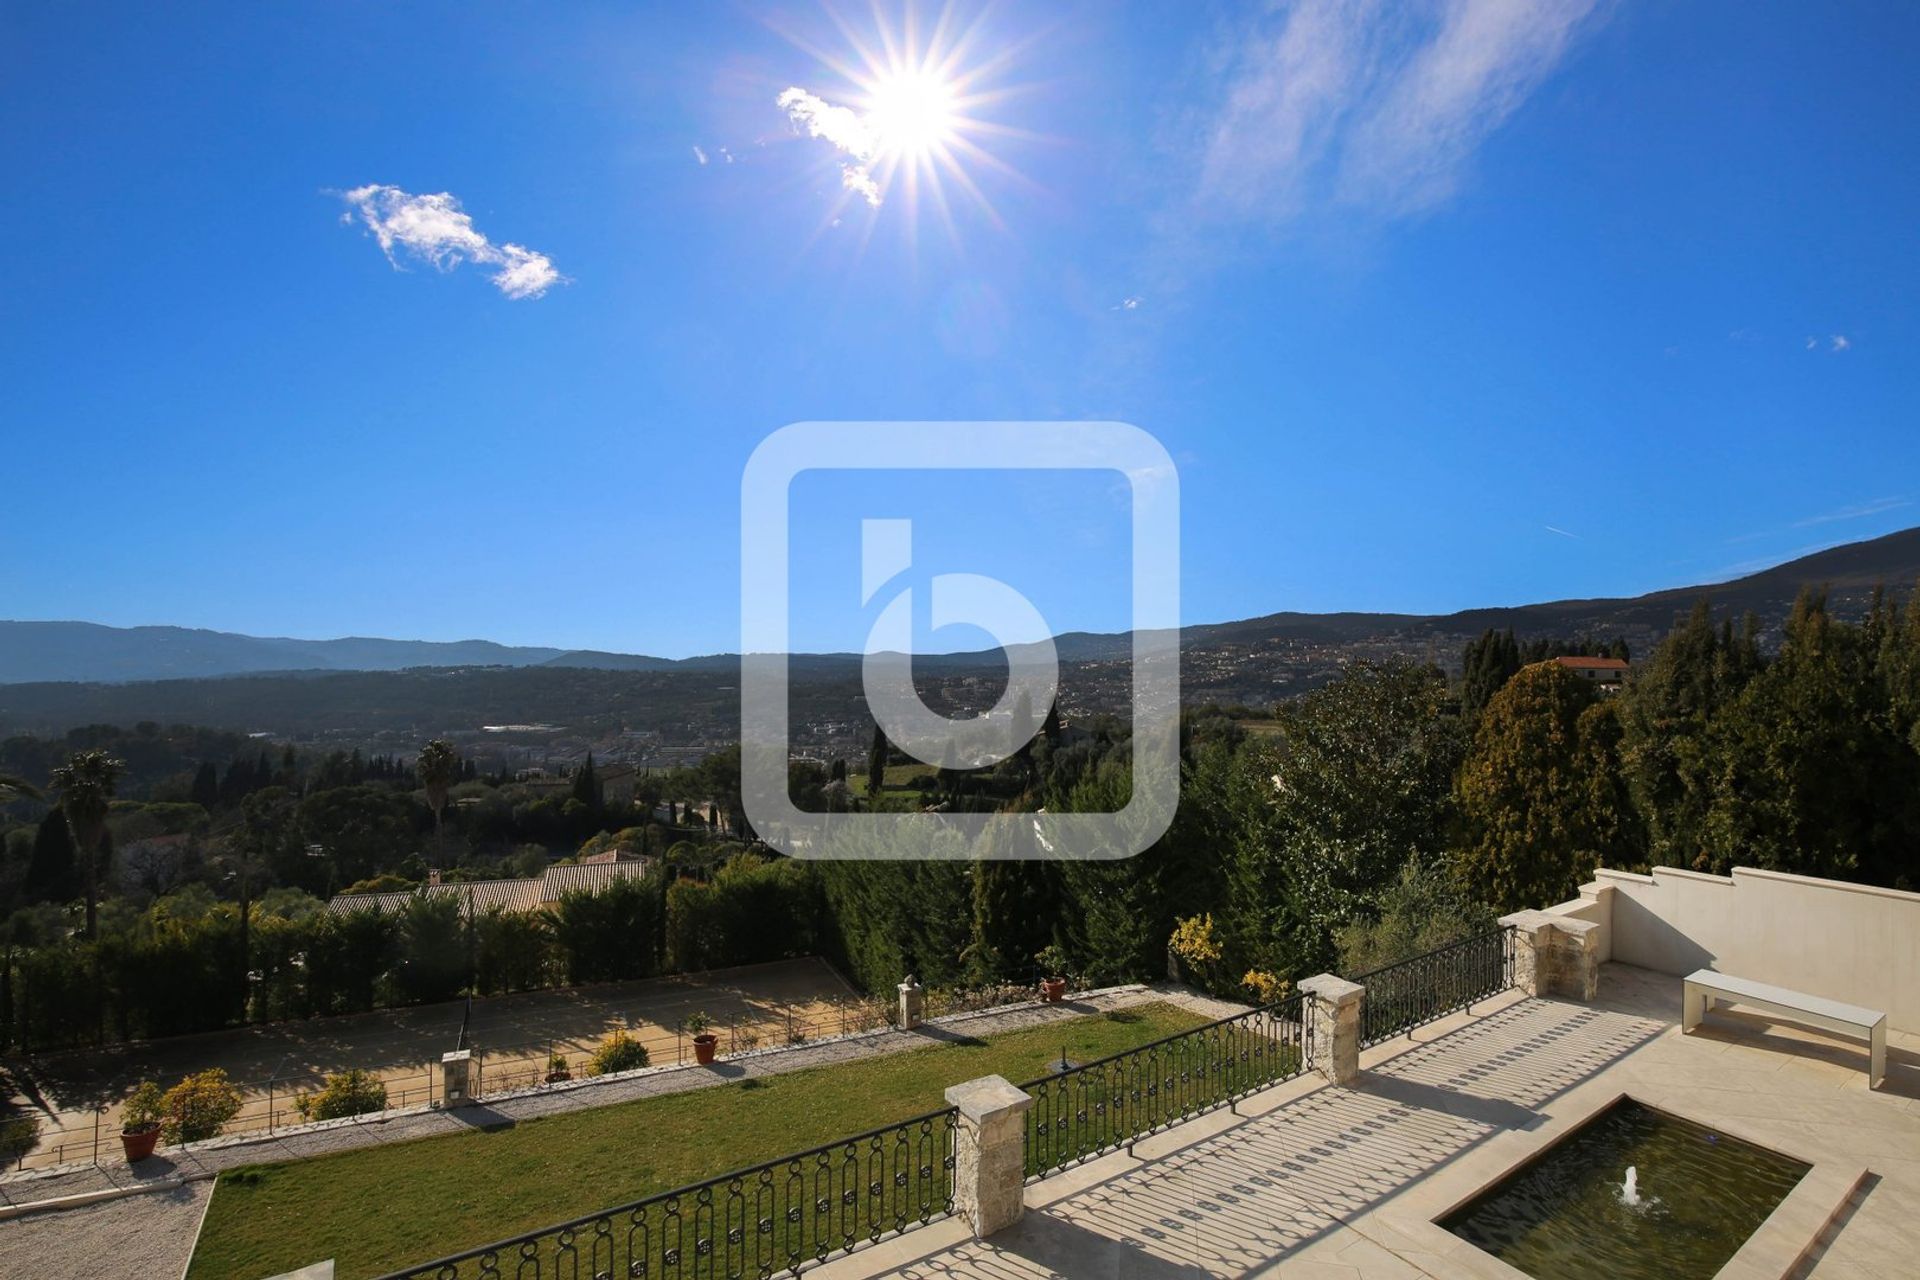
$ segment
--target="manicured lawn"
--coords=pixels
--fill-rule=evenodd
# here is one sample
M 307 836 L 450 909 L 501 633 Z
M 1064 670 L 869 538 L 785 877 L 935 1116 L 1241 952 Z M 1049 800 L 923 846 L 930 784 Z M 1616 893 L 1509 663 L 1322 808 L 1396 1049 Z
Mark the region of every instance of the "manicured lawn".
M 1018 1082 L 1041 1076 L 1062 1054 L 1081 1063 L 1199 1025 L 1205 1020 L 1172 1005 L 1156 1004 L 968 1042 L 944 1045 L 528 1121 L 506 1129 L 413 1141 L 309 1160 L 235 1170 L 221 1175 L 189 1273 L 190 1280 L 257 1280 L 331 1257 L 340 1278 L 376 1275 L 796 1152 L 941 1107 L 946 1086 L 994 1073 Z

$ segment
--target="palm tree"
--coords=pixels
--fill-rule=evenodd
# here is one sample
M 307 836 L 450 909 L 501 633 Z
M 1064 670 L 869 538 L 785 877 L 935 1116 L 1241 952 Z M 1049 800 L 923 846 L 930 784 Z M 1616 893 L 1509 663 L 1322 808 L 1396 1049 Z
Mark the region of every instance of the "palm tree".
M 0 774 L 0 805 L 22 797 L 39 800 L 41 794 L 37 789 L 23 779 L 12 775 Z
M 435 739 L 424 745 L 416 761 L 416 772 L 426 792 L 428 802 L 434 816 L 436 853 L 441 845 L 443 813 L 451 786 L 458 780 L 461 772 L 461 761 L 455 748 L 445 740 Z
M 59 803 L 71 831 L 82 867 L 86 898 L 85 935 L 91 939 L 95 935 L 101 848 L 106 834 L 106 820 L 118 780 L 125 768 L 124 763 L 97 749 L 75 753 L 66 764 L 52 771 L 51 786 L 60 793 Z

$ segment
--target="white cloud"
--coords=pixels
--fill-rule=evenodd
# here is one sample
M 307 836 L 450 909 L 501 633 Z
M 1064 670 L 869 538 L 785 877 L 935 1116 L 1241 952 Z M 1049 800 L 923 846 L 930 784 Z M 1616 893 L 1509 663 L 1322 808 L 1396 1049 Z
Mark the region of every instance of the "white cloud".
M 1125 298 L 1112 309 L 1129 310 L 1137 310 L 1145 300 L 1136 294 Z
M 1835 352 L 1843 352 L 1849 349 L 1851 344 L 1846 335 L 1836 334 L 1830 338 L 1830 351 Z
M 709 163 L 709 158 L 706 152 L 697 144 L 692 147 L 692 152 L 698 164 L 703 167 Z
M 843 187 L 860 196 L 871 206 L 878 207 L 882 199 L 881 191 L 871 172 L 870 165 L 878 150 L 878 138 L 862 116 L 849 108 L 835 105 L 801 88 L 789 87 L 778 96 L 775 104 L 785 111 L 793 125 L 806 131 L 809 136 L 827 141 L 845 156 L 840 165 Z
M 351 207 L 342 220 L 351 223 L 356 212 L 396 269 L 402 269 L 396 250 L 447 272 L 467 260 L 498 268 L 489 280 L 508 298 L 517 300 L 536 298 L 564 279 L 546 255 L 512 243 L 495 244 L 474 227 L 471 217 L 462 210 L 458 199 L 448 193 L 413 195 L 393 186 L 370 184 L 343 193 L 341 198 Z
M 1911 499 L 1892 497 L 1871 500 L 1794 521 L 1793 528 L 1801 528 L 1836 522 L 1865 518 L 1912 505 Z
M 1578 539 L 1579 535 L 1570 532 L 1564 529 L 1549 524 L 1541 526 L 1548 532 L 1570 539 Z
M 1805 349 L 1809 351 L 1817 350 L 1820 341 L 1814 337 L 1810 336 L 1805 339 Z
M 1358 0 L 1284 5 L 1230 33 L 1222 56 L 1221 97 L 1192 147 L 1199 160 L 1193 194 L 1203 210 L 1268 221 L 1284 220 L 1320 208 L 1364 209 L 1384 217 L 1405 216 L 1440 203 L 1452 195 L 1476 150 L 1559 65 L 1595 6 L 1593 0 L 1432 0 L 1417 6 Z

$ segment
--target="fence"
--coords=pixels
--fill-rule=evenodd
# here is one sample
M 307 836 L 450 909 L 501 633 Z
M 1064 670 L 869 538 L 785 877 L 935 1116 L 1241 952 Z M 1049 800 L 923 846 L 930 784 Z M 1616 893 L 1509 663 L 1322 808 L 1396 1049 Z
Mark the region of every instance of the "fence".
M 1311 1032 L 1302 1015 L 1302 997 L 1295 995 L 1268 1007 L 1228 1018 L 1095 1061 L 1073 1066 L 1020 1086 L 1035 1099 L 1025 1119 L 1025 1166 L 1030 1182 L 1301 1074 L 1312 1058 Z
M 718 1037 L 718 1052 L 729 1056 L 762 1048 L 802 1045 L 811 1041 L 887 1027 L 897 1023 L 897 1004 L 874 999 L 843 1002 L 825 1009 L 771 1008 L 764 1012 L 716 1020 L 708 1029 Z M 494 1046 L 475 1041 L 475 1096 L 489 1096 L 541 1085 L 557 1070 L 563 1078 L 576 1079 L 590 1074 L 595 1046 L 549 1039 Z M 644 1026 L 628 1031 L 647 1050 L 649 1066 L 681 1065 L 695 1060 L 692 1035 L 683 1028 Z
M 123 1098 L 94 1106 L 86 1128 L 58 1130 L 41 1138 L 36 1147 L 13 1160 L 14 1169 L 34 1169 L 81 1162 L 99 1164 L 103 1158 L 115 1163 L 122 1159 L 119 1116 Z M 242 1093 L 242 1108 L 222 1129 L 222 1136 L 275 1132 L 279 1128 L 309 1122 L 297 1109 L 299 1095 L 319 1091 L 324 1081 L 305 1075 L 264 1080 L 229 1082 Z M 439 1097 L 439 1067 L 434 1063 L 383 1078 L 387 1093 L 386 1108 L 354 1117 L 363 1122 L 379 1121 L 394 1110 L 424 1105 Z
M 955 1111 L 949 1108 L 611 1209 L 396 1272 L 382 1280 L 495 1280 L 499 1277 L 647 1276 L 652 1280 L 736 1280 L 793 1272 L 951 1214 L 954 1207 Z
M 1365 987 L 1361 1014 L 1360 1045 L 1367 1048 L 1436 1020 L 1509 987 L 1513 982 L 1512 929 L 1498 928 L 1352 978 Z

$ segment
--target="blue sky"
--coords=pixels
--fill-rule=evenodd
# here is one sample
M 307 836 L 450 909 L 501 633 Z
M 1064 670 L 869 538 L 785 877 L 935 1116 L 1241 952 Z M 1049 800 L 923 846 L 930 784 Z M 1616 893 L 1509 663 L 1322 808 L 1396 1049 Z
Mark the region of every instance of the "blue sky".
M 1061 4 L 942 8 L 857 5 L 571 6 L 9 4 L 0 14 L 0 225 L 10 249 L 0 379 L 12 482 L 0 511 L 0 616 L 197 625 L 262 634 L 474 637 L 679 655 L 736 647 L 741 466 L 767 433 L 798 420 L 1123 419 L 1153 432 L 1180 467 L 1184 618 L 1198 623 L 1286 609 L 1427 611 L 1678 586 L 1920 522 L 1918 228 L 1920 224 L 1920 10 L 1894 5 L 1454 4 L 1280 7 Z M 1113 486 L 1006 476 L 937 493 L 925 484 L 796 487 L 797 642 L 851 648 L 865 632 L 849 518 L 859 501 L 916 520 L 917 571 L 976 565 L 1016 583 L 1059 631 L 1126 625 Z M 862 57 L 882 27 L 914 54 L 938 47 L 951 115 L 934 126 L 952 167 L 875 115 Z M 903 153 L 932 179 L 908 192 Z

